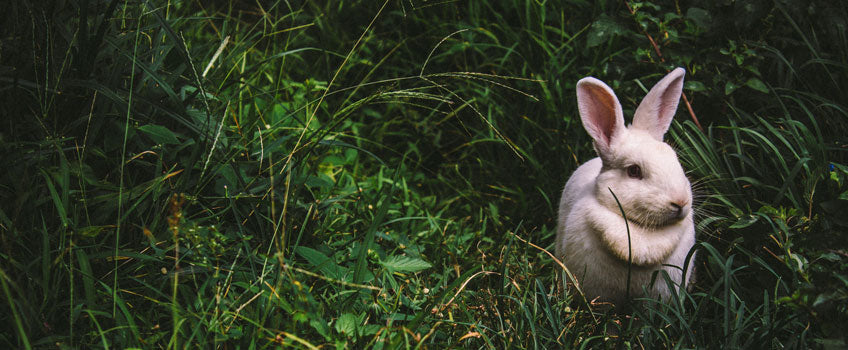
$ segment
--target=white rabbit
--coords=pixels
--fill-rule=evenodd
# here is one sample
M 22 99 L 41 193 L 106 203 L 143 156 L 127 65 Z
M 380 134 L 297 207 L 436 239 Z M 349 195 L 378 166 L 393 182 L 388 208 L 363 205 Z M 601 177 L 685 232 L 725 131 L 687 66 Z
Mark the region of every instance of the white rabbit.
M 630 297 L 643 296 L 643 286 L 650 286 L 653 271 L 666 270 L 676 288 L 685 286 L 691 281 L 694 257 L 690 260 L 686 281 L 682 281 L 684 261 L 695 242 L 691 186 L 672 148 L 662 141 L 676 111 L 682 90 L 684 70 L 678 67 L 656 84 L 639 104 L 630 127 L 625 127 L 621 105 L 612 90 L 600 80 L 590 77 L 579 80 L 576 88 L 579 111 L 584 128 L 593 139 L 597 157 L 578 167 L 566 184 L 560 202 L 557 233 L 555 245 L 556 255 L 576 278 L 587 298 L 617 303 L 625 300 L 628 268 L 631 274 Z M 658 276 L 649 292 L 649 296 L 667 298 L 671 292 L 663 277 Z M 631 245 L 629 250 L 627 229 L 621 211 L 610 189 L 618 199 L 628 222 Z

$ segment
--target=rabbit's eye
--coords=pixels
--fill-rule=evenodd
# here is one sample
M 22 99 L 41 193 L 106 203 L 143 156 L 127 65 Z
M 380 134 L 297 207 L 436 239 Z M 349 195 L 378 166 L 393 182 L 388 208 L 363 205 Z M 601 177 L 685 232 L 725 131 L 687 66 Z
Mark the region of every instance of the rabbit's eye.
M 643 178 L 642 171 L 640 166 L 635 164 L 627 167 L 626 170 L 627 174 L 630 178 L 641 179 Z

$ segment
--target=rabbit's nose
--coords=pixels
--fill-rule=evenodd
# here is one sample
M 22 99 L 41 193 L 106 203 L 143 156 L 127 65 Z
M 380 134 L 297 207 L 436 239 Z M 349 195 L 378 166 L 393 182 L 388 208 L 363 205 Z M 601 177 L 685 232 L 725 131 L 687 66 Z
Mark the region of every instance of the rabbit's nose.
M 670 205 L 674 212 L 674 217 L 676 217 L 680 218 L 680 217 L 684 216 L 684 207 L 674 202 L 671 202 Z

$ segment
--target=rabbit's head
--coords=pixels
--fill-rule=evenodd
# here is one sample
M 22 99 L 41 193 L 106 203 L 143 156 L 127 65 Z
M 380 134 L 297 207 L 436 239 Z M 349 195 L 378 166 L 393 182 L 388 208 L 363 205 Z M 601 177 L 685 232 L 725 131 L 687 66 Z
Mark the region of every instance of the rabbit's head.
M 663 136 L 668 129 L 677 108 L 682 90 L 684 70 L 678 67 L 656 84 L 644 98 L 634 114 L 633 123 L 625 128 L 621 105 L 612 90 L 601 81 L 591 77 L 580 80 L 577 85 L 578 106 L 583 125 L 594 141 L 594 146 L 602 162 L 602 168 L 595 183 L 595 194 L 599 203 L 611 211 L 620 212 L 618 204 L 610 191 L 615 194 L 629 221 L 646 228 L 659 228 L 679 223 L 690 214 L 692 202 L 691 186 L 677 158 L 675 151 L 663 141 Z

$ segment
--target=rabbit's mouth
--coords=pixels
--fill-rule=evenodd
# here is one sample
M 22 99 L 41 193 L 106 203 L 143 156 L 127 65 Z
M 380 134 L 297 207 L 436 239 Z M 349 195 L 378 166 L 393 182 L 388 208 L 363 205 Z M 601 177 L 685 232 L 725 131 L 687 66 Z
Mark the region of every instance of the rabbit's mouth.
M 683 207 L 673 206 L 669 208 L 660 210 L 651 210 L 647 208 L 635 211 L 639 214 L 632 215 L 628 215 L 627 219 L 632 223 L 643 227 L 656 229 L 675 224 L 684 219 L 688 214 L 688 207 Z

